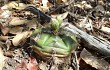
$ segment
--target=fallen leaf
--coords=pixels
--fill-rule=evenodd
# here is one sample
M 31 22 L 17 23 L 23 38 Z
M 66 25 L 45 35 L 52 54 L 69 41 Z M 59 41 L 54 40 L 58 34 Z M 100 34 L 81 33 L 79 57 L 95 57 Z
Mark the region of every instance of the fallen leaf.
M 19 65 L 16 66 L 15 70 L 26 70 L 27 69 L 26 64 L 23 60 Z
M 66 3 L 67 2 L 69 1 L 67 0 L 61 0 Z
M 61 3 L 64 2 L 62 0 L 56 0 L 57 3 Z M 64 1 L 66 1 L 64 0 Z
M 30 31 L 25 31 L 27 32 L 23 32 L 21 33 L 16 35 L 12 40 L 13 45 L 16 46 L 20 45 L 20 43 L 26 40 L 31 33 Z
M 7 32 L 8 34 L 10 29 L 6 27 L 2 27 L 4 28 L 1 28 L 1 30 L 4 36 L 5 34 L 6 36 Z
M 100 30 L 102 30 L 102 31 L 110 33 L 110 28 L 108 27 L 102 26 Z
M 31 20 L 26 24 L 29 29 L 33 29 L 31 28 L 36 29 L 36 26 L 40 23 L 36 22 L 36 18 L 34 18 Z
M 110 68 L 110 67 L 109 63 L 104 60 L 105 59 L 100 59 L 97 57 L 93 55 L 88 51 L 85 49 L 83 49 L 83 50 L 80 55 L 80 56 L 86 63 L 99 70 L 109 70 Z
M 59 63 L 59 65 L 64 63 L 64 60 L 57 57 L 53 57 L 54 62 L 57 66 Z
M 53 18 L 61 17 L 61 19 L 64 19 L 68 16 L 68 12 L 66 12 L 62 14 L 52 15 Z
M 12 44 L 10 40 L 8 38 L 5 43 L 6 43 L 7 49 L 8 50 L 9 50 Z
M 39 64 L 39 66 L 40 70 L 49 70 L 49 68 L 48 68 L 46 63 L 43 62 Z
M 47 7 L 49 7 L 53 5 L 52 3 L 48 2 L 47 3 Z
M 93 23 L 91 19 L 88 19 L 88 22 L 84 25 L 84 29 L 85 27 L 88 31 L 92 30 L 93 32 L 93 26 L 92 25 Z
M 30 57 L 29 59 L 29 63 L 27 65 L 28 70 L 38 70 L 38 64 L 35 58 L 34 57 Z
M 53 66 L 49 69 L 52 70 L 58 70 L 58 65 L 51 65 Z
M 80 3 L 76 3 L 74 6 L 78 7 L 82 9 L 91 9 L 92 7 L 89 3 L 88 5 L 86 1 L 81 1 Z
M 106 24 L 110 25 L 110 21 L 109 20 Z
M 84 29 L 84 25 L 87 23 L 88 17 L 84 17 L 83 20 L 82 18 L 80 23 L 79 21 L 79 25 L 82 29 L 83 26 Z
M 15 34 L 21 33 L 23 29 L 23 27 L 17 26 L 16 27 L 10 28 L 10 33 Z
M 13 25 L 14 26 L 20 25 L 24 24 L 28 22 L 29 21 L 25 19 L 21 19 L 18 17 L 13 17 L 9 23 L 9 26 Z
M 0 24 L 0 29 L 4 36 L 5 35 L 10 32 L 8 31 L 11 30 L 7 27 L 3 26 L 3 24 Z
M 3 55 L 3 50 L 1 48 L 3 46 L 1 42 L 0 41 L 0 70 L 2 70 L 3 66 L 4 68 L 5 61 L 3 61 L 7 58 Z
M 10 10 L 14 9 L 13 8 L 18 10 L 22 10 L 27 7 L 26 6 L 24 3 L 19 3 L 15 1 L 13 1 L 7 4 L 0 8 L 3 10 L 8 10 L 6 9 Z
M 99 11 L 103 13 L 105 12 L 105 10 L 103 6 L 101 5 L 97 5 L 95 8 L 96 11 L 98 12 Z
M 9 18 L 11 16 L 12 12 L 8 10 L 6 10 L 2 12 L 0 16 L 2 18 Z
M 9 36 L 0 36 L 0 41 L 4 41 L 8 40 Z

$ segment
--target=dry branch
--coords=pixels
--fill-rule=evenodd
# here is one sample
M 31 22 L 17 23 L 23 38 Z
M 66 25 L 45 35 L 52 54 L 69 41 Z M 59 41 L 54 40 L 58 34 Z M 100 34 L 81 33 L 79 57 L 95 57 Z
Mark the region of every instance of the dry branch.
M 77 35 L 77 37 L 81 37 L 81 42 L 85 44 L 85 46 L 98 52 L 104 55 L 109 56 L 110 56 L 110 42 L 108 41 L 103 40 L 94 36 L 92 36 L 81 30 L 71 24 L 67 22 L 63 22 L 62 25 L 62 26 L 67 25 L 69 26 L 64 28 L 64 29 L 69 32 L 73 34 Z

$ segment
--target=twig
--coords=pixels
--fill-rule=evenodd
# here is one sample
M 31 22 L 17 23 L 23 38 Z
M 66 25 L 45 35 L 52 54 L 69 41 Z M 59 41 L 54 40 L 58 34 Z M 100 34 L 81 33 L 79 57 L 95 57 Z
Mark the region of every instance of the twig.
M 74 53 L 75 55 L 76 66 L 77 70 L 79 70 L 79 64 L 76 52 Z
M 67 22 L 63 22 L 62 25 L 63 26 L 68 24 L 68 27 L 66 27 L 63 29 L 71 33 L 72 34 L 78 35 L 76 36 L 78 37 L 79 36 L 81 38 L 81 42 L 84 43 L 85 47 L 90 48 L 88 49 L 92 49 L 106 56 L 110 56 L 110 42 L 108 41 L 104 41 L 94 36 L 92 36 L 88 34 L 85 32 L 84 32 L 81 30 L 77 28 L 71 24 Z

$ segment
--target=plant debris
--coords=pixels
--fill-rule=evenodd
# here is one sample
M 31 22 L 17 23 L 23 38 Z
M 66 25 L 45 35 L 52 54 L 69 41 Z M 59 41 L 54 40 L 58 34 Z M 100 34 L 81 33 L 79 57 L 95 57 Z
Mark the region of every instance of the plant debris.
M 109 51 L 110 45 L 110 1 L 108 0 L 1 0 L 0 3 L 0 70 L 109 70 L 110 68 L 109 64 L 110 62 L 110 49 Z

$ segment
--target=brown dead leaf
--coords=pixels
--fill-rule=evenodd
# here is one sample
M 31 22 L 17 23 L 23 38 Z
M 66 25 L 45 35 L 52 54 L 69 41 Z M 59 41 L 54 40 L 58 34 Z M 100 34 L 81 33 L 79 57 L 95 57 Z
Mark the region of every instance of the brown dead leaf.
M 4 68 L 5 61 L 3 61 L 7 58 L 3 55 L 3 50 L 1 48 L 3 46 L 1 42 L 0 41 L 0 70 L 2 70 L 3 66 Z
M 38 70 L 38 64 L 35 58 L 34 57 L 30 57 L 29 59 L 29 63 L 27 65 L 28 70 Z
M 109 20 L 106 24 L 110 25 L 110 21 Z
M 21 33 L 16 35 L 12 40 L 13 45 L 16 46 L 20 45 L 20 43 L 26 40 L 31 34 L 31 32 L 29 31 L 25 31 L 27 32 L 23 32 Z
M 57 3 L 62 3 L 64 1 L 60 0 L 56 0 Z
M 43 62 L 39 64 L 39 68 L 42 70 L 49 70 L 49 68 L 48 68 L 46 63 Z
M 4 36 L 5 34 L 6 36 L 7 32 L 8 34 L 10 29 L 6 27 L 2 27 L 4 28 L 1 28 L 1 30 Z
M 58 70 L 58 65 L 52 65 L 51 69 L 49 70 Z
M 16 66 L 15 70 L 26 70 L 27 69 L 26 64 L 23 60 L 19 65 Z
M 86 63 L 99 70 L 109 70 L 110 68 L 110 66 L 108 62 L 107 62 L 103 59 L 99 59 L 98 57 L 94 56 L 89 52 L 85 49 L 83 49 L 83 50 L 80 55 L 80 56 Z
M 8 38 L 6 41 L 7 50 L 9 50 L 11 45 L 13 44 L 11 42 Z
M 80 2 L 75 4 L 74 6 L 78 7 L 82 9 L 91 9 L 93 7 L 91 5 L 86 2 L 88 1 L 82 1 Z
M 57 0 L 53 1 L 55 0 L 49 0 L 49 2 L 54 4 L 54 2 L 56 1 L 57 5 L 58 4 L 63 3 L 68 1 L 66 0 Z
M 63 19 L 64 19 L 68 16 L 68 12 L 66 12 L 62 14 L 53 15 L 51 16 L 55 18 L 59 16 Z
M 53 5 L 52 3 L 48 2 L 47 3 L 47 7 L 49 7 Z
M 81 19 L 81 22 L 79 22 L 79 27 L 84 28 L 84 25 L 87 23 L 88 17 L 84 17 L 84 19 Z
M 21 19 L 18 17 L 13 17 L 11 21 L 9 23 L 10 27 L 11 25 L 15 26 L 24 24 L 28 22 L 28 20 L 22 19 Z
M 2 18 L 9 18 L 11 16 L 12 12 L 13 11 L 6 10 L 2 12 L 0 16 Z
M 3 24 L 0 24 L 0 30 L 2 31 L 3 35 L 6 35 L 8 33 L 10 29 L 8 27 L 4 27 Z
M 59 65 L 63 63 L 64 63 L 64 59 L 61 59 L 57 57 L 53 57 L 54 62 L 57 66 L 59 63 Z
M 65 3 L 69 0 L 62 0 L 62 2 L 66 2 Z
M 100 30 L 102 30 L 102 31 L 110 33 L 110 28 L 108 27 L 102 26 Z
M 9 36 L 0 36 L 0 41 L 4 41 L 8 40 Z
M 10 33 L 15 34 L 21 33 L 23 29 L 23 27 L 17 26 L 16 27 L 10 28 Z
M 40 23 L 36 22 L 36 18 L 33 18 L 33 19 L 29 21 L 26 25 L 28 25 L 26 26 L 30 28 L 29 29 L 33 28 L 36 29 L 37 24 L 38 24 Z
M 43 12 L 47 12 L 49 9 L 49 7 L 47 5 L 48 0 L 42 0 L 42 7 L 41 5 L 38 9 Z
M 24 3 L 18 3 L 17 1 L 13 1 L 7 4 L 0 8 L 3 10 L 8 10 L 6 9 L 10 10 L 14 9 L 13 8 L 18 10 L 22 10 L 27 7 L 26 6 Z

